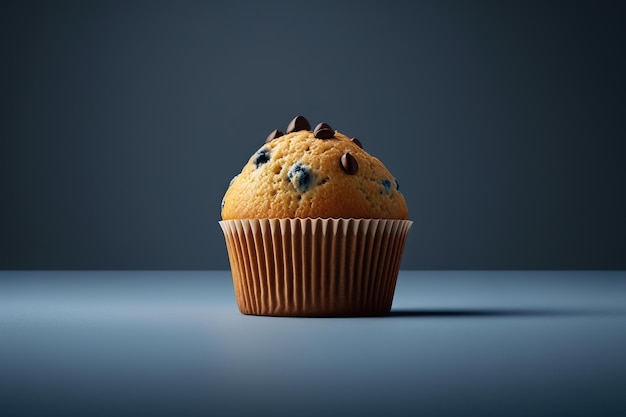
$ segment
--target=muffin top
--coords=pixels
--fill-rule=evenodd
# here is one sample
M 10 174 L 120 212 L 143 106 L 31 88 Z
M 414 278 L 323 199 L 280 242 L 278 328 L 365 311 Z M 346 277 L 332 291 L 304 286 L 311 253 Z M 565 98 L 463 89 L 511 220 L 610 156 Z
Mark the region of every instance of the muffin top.
M 301 115 L 292 120 L 284 135 L 279 129 L 270 133 L 265 143 L 249 160 L 239 175 L 234 177 L 222 201 L 222 220 L 256 218 L 341 218 L 408 219 L 408 211 L 405 199 L 399 191 L 398 182 L 380 161 L 366 152 L 359 141 L 334 130 L 326 123 L 319 123 L 313 131 L 308 121 Z

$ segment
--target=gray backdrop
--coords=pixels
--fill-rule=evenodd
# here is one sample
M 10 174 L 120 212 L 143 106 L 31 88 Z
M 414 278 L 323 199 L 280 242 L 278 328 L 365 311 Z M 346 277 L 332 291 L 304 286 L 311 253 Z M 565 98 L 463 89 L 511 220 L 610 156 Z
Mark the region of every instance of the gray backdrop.
M 229 182 L 273 128 L 285 128 L 291 118 L 302 113 L 313 123 L 325 121 L 344 133 L 360 138 L 368 151 L 381 159 L 399 180 L 414 222 L 405 253 L 403 269 L 525 269 L 626 268 L 625 74 L 626 70 L 625 2 L 364 2 L 156 2 L 30 2 L 4 2 L 0 9 L 1 74 L 0 95 L 0 268 L 8 269 L 227 269 L 229 263 L 218 222 L 221 198 Z

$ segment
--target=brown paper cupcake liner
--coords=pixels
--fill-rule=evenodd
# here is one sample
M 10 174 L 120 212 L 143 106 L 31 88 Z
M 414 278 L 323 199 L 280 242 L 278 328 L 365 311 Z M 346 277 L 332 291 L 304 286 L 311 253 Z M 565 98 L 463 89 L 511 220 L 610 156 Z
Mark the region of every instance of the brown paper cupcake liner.
M 235 293 L 239 309 L 243 314 L 282 316 L 360 316 L 389 314 L 407 234 L 412 222 L 408 220 L 376 219 L 319 219 L 248 219 L 219 221 L 225 237 L 233 279 Z

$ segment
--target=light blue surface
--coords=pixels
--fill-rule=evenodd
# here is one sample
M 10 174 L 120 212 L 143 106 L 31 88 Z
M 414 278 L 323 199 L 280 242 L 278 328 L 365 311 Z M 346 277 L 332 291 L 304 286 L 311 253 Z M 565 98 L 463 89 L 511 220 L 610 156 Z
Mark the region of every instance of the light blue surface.
M 0 415 L 282 415 L 422 415 L 595 416 L 626 415 L 626 272 L 401 272 L 391 316 L 375 318 L 283 318 L 244 316 L 238 312 L 228 271 L 38 272 L 0 272 Z

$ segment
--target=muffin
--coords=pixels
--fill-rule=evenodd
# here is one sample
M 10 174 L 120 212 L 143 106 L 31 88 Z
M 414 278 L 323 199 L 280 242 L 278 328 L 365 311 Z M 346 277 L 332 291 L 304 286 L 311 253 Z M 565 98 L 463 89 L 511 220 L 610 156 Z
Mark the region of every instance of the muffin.
M 251 157 L 240 173 L 233 178 L 223 198 L 220 225 L 225 235 L 237 303 L 240 311 L 245 314 L 281 316 L 350 316 L 381 315 L 389 313 L 407 233 L 411 225 L 405 200 L 399 190 L 398 182 L 380 161 L 366 152 L 358 139 L 351 138 L 333 129 L 326 123 L 319 123 L 313 130 L 305 117 L 299 115 L 289 123 L 285 135 L 278 129 L 270 133 L 265 142 Z

